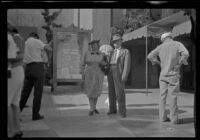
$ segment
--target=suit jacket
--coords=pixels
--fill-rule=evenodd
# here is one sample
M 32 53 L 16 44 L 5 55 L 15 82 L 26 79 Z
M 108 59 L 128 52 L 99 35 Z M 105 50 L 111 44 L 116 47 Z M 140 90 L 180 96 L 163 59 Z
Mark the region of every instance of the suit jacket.
M 122 80 L 122 81 L 126 81 L 129 73 L 130 71 L 131 62 L 130 53 L 128 49 L 122 48 L 121 48 L 118 55 L 117 62 L 117 63 L 119 70 Z M 111 55 L 111 57 L 112 57 L 114 50 Z

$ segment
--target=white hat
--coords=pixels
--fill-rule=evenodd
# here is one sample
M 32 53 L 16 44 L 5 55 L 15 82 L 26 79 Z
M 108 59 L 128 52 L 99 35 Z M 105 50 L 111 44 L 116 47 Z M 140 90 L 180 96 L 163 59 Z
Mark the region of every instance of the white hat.
M 172 33 L 170 32 L 165 32 L 167 33 L 163 33 L 161 36 L 161 41 L 162 41 L 167 37 L 169 36 L 172 37 Z

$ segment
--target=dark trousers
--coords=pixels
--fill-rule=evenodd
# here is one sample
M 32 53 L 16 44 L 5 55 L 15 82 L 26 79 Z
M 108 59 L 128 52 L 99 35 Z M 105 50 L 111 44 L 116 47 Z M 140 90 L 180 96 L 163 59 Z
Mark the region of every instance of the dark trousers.
M 118 107 L 120 115 L 126 115 L 126 106 L 125 99 L 124 84 L 121 79 L 121 75 L 119 71 L 119 69 L 117 65 L 111 65 L 110 70 L 108 73 L 108 86 L 109 94 L 108 92 L 109 102 L 109 110 L 110 112 L 114 112 L 117 111 L 116 100 L 118 103 Z
M 32 115 L 33 119 L 34 117 L 38 117 L 41 105 L 42 95 L 43 91 L 44 77 L 44 63 L 34 63 L 27 64 L 25 70 L 25 76 L 24 85 L 22 91 L 20 102 L 20 110 L 22 111 L 25 106 L 27 101 L 29 97 L 33 87 L 34 87 L 34 96 L 33 100 Z

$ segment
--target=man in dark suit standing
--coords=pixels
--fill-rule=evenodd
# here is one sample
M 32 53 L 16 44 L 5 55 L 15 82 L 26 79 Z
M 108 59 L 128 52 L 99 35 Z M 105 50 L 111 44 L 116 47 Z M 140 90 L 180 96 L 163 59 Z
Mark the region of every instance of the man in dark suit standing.
M 129 50 L 126 49 L 121 46 L 122 42 L 122 38 L 121 35 L 117 34 L 113 36 L 112 43 L 113 43 L 115 48 L 111 55 L 110 62 L 110 70 L 108 73 L 108 86 L 109 94 L 108 92 L 109 98 L 109 112 L 107 113 L 108 115 L 115 114 L 117 113 L 117 109 L 116 102 L 118 102 L 118 107 L 119 113 L 122 118 L 125 118 L 126 116 L 126 109 L 125 94 L 124 90 L 125 82 L 127 79 L 128 74 L 130 70 L 130 66 L 131 62 Z

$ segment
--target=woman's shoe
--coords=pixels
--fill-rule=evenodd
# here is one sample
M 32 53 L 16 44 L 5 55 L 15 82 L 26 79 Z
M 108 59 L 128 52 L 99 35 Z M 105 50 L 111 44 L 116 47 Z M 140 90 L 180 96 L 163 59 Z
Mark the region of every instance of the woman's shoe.
M 17 132 L 11 137 L 14 138 L 21 138 L 23 136 L 23 132 L 21 131 Z
M 90 111 L 89 113 L 89 117 L 90 116 L 94 115 L 94 111 Z
M 97 114 L 100 114 L 98 110 L 96 109 L 93 111 Z

